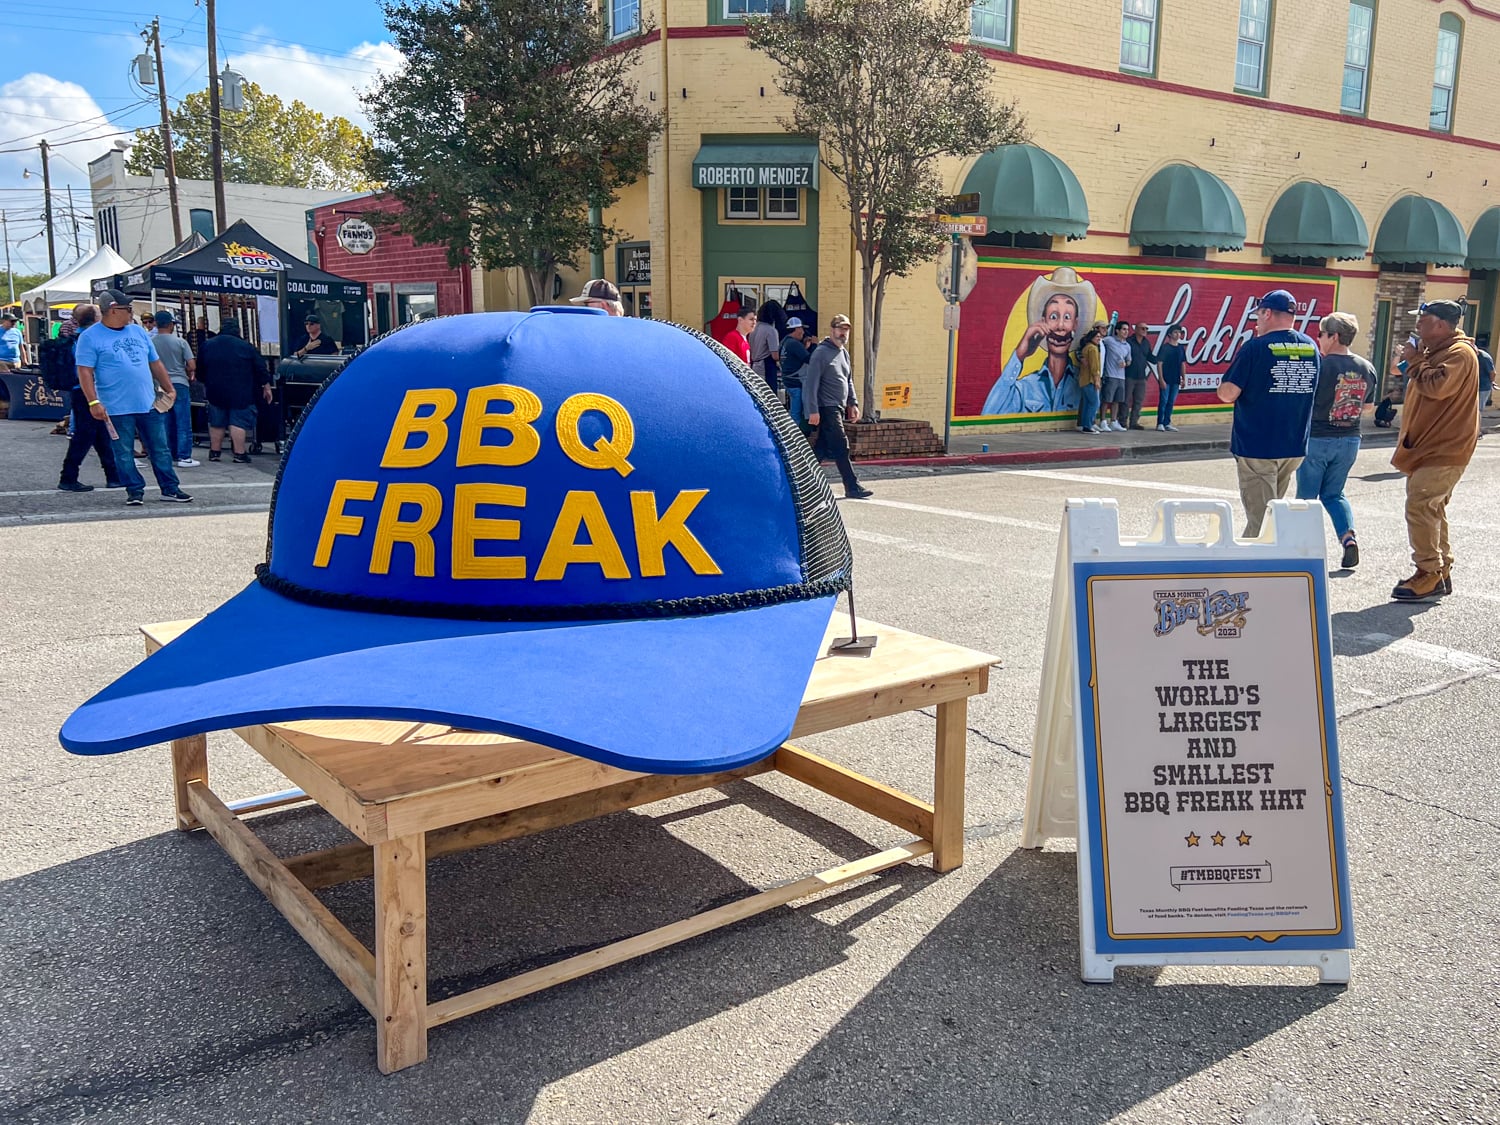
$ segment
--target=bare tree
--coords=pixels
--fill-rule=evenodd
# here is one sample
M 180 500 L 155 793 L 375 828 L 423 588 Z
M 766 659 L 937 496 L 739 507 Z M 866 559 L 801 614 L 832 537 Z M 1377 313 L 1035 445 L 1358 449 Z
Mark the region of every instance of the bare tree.
M 861 265 L 863 397 L 867 410 L 873 406 L 883 304 L 890 277 L 904 276 L 945 249 L 949 240 L 931 217 L 943 191 L 938 168 L 941 157 L 976 155 L 998 146 L 1027 140 L 1025 124 L 1013 103 L 1000 103 L 991 91 L 992 73 L 983 53 L 969 46 L 971 0 L 809 0 L 798 10 L 749 20 L 749 44 L 780 65 L 776 87 L 793 99 L 794 109 L 783 127 L 821 140 L 823 165 L 844 185 L 848 198 L 850 227 Z
M 522 267 L 534 305 L 550 301 L 552 277 L 559 264 L 576 268 L 580 256 L 620 239 L 621 231 L 589 220 L 589 207 L 606 208 L 647 170 L 649 144 L 661 129 L 660 115 L 644 107 L 631 78 L 638 52 L 608 35 L 591 0 L 390 0 L 384 8 L 387 25 L 407 65 L 382 79 L 362 100 L 372 124 L 373 143 L 368 172 L 404 205 L 398 224 L 420 242 L 445 245 L 452 266 L 472 260 L 484 268 Z

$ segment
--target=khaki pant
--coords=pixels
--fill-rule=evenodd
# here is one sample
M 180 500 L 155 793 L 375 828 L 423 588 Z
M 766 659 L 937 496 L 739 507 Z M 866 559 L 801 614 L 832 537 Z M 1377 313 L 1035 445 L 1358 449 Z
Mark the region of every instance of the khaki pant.
M 1408 475 L 1405 513 L 1413 562 L 1418 569 L 1429 572 L 1443 572 L 1452 565 L 1446 509 L 1454 490 L 1465 470 L 1465 466 L 1431 466 L 1416 469 Z
M 1267 506 L 1272 499 L 1283 498 L 1303 458 L 1266 459 L 1237 457 L 1238 483 L 1242 502 L 1246 512 L 1246 523 L 1243 538 L 1255 538 L 1259 535 Z

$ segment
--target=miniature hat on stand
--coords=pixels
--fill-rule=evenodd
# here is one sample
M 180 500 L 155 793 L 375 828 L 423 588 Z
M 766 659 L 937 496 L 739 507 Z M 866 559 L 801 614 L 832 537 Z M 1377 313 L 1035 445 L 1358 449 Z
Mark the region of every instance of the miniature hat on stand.
M 833 496 L 808 444 L 764 383 L 696 332 L 658 321 L 609 317 L 599 310 L 563 307 L 450 317 L 411 325 L 380 339 L 325 382 L 298 420 L 273 492 L 267 559 L 246 589 L 78 708 L 61 727 L 61 743 L 76 754 L 109 753 L 206 731 L 299 718 L 379 718 L 441 723 L 529 739 L 621 768 L 660 773 L 712 772 L 748 764 L 773 751 L 790 733 L 839 592 L 850 588 L 853 559 Z M 225 649 L 222 638 L 252 633 L 263 640 Z

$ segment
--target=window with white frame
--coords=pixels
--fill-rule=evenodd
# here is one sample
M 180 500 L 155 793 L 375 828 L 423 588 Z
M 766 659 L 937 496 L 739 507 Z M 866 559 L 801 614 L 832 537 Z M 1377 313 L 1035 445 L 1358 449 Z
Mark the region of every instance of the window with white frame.
M 971 38 L 977 41 L 1006 48 L 1012 48 L 1014 0 L 973 0 L 971 11 Z
M 757 219 L 761 218 L 760 197 L 760 190 L 755 187 L 736 186 L 725 188 L 725 218 L 730 219 Z
M 1456 80 L 1460 57 L 1462 25 L 1458 18 L 1449 12 L 1440 16 L 1429 126 L 1436 131 L 1451 132 L 1453 127 L 1453 112 Z
M 766 219 L 796 220 L 800 218 L 799 189 L 794 187 L 772 187 L 766 189 L 765 214 Z
M 1266 58 L 1273 0 L 1241 0 L 1235 70 L 1235 88 L 1242 91 L 1262 94 L 1266 93 Z
M 755 15 L 765 15 L 780 14 L 787 11 L 787 0 L 724 0 L 725 6 L 724 10 L 726 19 L 742 18 Z
M 1158 10 L 1156 0 L 1123 0 L 1121 37 L 1120 66 L 1123 70 L 1147 74 L 1154 73 Z
M 1350 0 L 1346 52 L 1341 93 L 1341 108 L 1344 112 L 1362 115 L 1366 112 L 1374 18 L 1374 0 Z
M 640 0 L 608 0 L 610 21 L 609 30 L 611 37 L 615 38 L 636 32 L 639 28 L 640 20 Z

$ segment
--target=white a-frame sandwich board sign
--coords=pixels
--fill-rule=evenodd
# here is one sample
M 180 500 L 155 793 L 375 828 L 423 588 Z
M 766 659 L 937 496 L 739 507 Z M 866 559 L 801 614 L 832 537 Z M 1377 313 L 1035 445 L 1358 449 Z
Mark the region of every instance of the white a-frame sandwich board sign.
M 1107 982 L 1121 965 L 1263 964 L 1315 966 L 1323 983 L 1347 983 L 1353 945 L 1334 707 L 1322 507 L 1298 501 L 1273 501 L 1259 539 L 1235 540 L 1232 509 L 1224 501 L 1161 501 L 1151 535 L 1122 541 L 1114 500 L 1068 500 L 1060 536 L 1022 846 L 1039 848 L 1048 838 L 1077 837 L 1082 977 Z M 1179 531 L 1184 516 L 1206 520 L 1207 532 L 1191 537 Z

